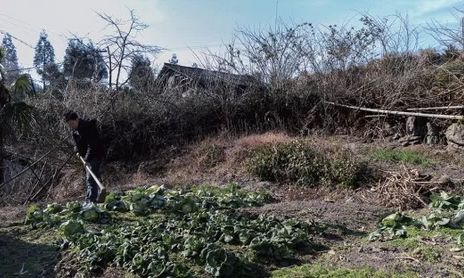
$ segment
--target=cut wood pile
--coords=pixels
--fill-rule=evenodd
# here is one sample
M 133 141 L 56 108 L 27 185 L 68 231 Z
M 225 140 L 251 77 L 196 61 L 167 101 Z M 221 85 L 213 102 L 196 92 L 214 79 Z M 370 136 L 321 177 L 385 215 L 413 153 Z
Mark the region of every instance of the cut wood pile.
M 446 190 L 453 186 L 453 182 L 448 178 L 444 177 L 434 180 L 431 175 L 425 175 L 421 173 L 416 169 L 408 169 L 405 167 L 398 171 L 386 171 L 387 176 L 376 187 L 372 188 L 373 193 L 378 196 L 378 200 L 381 200 L 382 205 L 398 208 L 402 210 L 409 209 L 414 209 L 426 207 L 432 193 L 435 193 Z

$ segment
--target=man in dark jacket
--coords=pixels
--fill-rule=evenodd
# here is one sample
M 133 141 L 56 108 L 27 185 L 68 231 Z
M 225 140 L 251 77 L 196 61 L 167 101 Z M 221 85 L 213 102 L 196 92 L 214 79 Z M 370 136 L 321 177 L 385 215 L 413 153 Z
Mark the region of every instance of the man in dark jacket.
M 65 114 L 65 119 L 68 125 L 73 131 L 73 137 L 76 145 L 75 150 L 82 157 L 83 157 L 87 164 L 95 175 L 100 179 L 100 168 L 104 155 L 104 149 L 98 130 L 95 119 L 91 120 L 80 119 L 75 112 L 70 111 Z M 86 172 L 86 184 L 87 188 L 86 197 L 86 202 L 97 202 L 100 194 L 98 185 L 89 172 Z

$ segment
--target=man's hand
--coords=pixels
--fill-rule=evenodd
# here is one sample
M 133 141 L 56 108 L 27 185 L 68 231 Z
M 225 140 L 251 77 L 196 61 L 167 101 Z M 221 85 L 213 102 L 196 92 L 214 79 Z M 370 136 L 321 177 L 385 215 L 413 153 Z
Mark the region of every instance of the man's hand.
M 84 167 L 87 166 L 91 167 L 90 166 L 90 164 L 78 153 L 80 152 L 77 152 L 75 153 L 84 165 Z

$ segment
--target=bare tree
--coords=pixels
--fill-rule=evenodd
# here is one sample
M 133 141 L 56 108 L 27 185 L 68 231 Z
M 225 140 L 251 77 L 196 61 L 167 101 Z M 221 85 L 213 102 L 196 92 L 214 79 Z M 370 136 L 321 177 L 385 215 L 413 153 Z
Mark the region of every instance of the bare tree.
M 361 21 L 368 32 L 373 38 L 375 40 L 376 46 L 380 51 L 382 56 L 386 56 L 394 54 L 407 53 L 415 52 L 418 46 L 419 34 L 418 27 L 410 23 L 408 15 L 399 13 L 386 17 L 376 17 L 366 14 L 361 19 Z
M 139 32 L 146 30 L 149 26 L 141 21 L 135 14 L 133 10 L 130 10 L 130 16 L 128 20 L 118 19 L 106 14 L 97 13 L 107 24 L 107 27 L 112 28 L 112 33 L 104 38 L 99 44 L 102 49 L 106 50 L 106 61 L 109 72 L 109 87 L 118 90 L 123 86 L 128 83 L 129 79 L 130 64 L 132 59 L 137 55 L 151 55 L 155 56 L 163 49 L 159 46 L 143 44 L 137 41 L 136 37 Z
M 257 30 L 241 29 L 237 32 L 233 41 L 225 46 L 225 51 L 219 54 L 209 53 L 209 58 L 203 60 L 208 64 L 219 70 L 241 74 L 251 74 L 256 76 L 265 83 L 270 84 L 272 88 L 280 88 L 285 85 L 287 81 L 304 73 L 327 73 L 339 70 L 344 70 L 361 65 L 365 65 L 371 60 L 381 56 L 404 53 L 409 53 L 417 49 L 418 35 L 417 28 L 409 23 L 408 16 L 398 14 L 385 18 L 377 18 L 364 14 L 361 19 L 362 26 L 357 28 L 346 25 L 333 25 L 316 27 L 309 23 L 290 25 L 280 23 L 266 30 Z
M 219 70 L 233 73 L 244 74 L 250 74 L 256 77 L 265 84 L 269 84 L 274 89 L 281 89 L 291 79 L 299 75 L 305 68 L 307 58 L 301 47 L 305 39 L 305 34 L 304 30 L 310 25 L 306 23 L 292 26 L 281 23 L 268 30 L 252 30 L 243 28 L 237 32 L 233 41 L 225 46 L 226 48 L 222 54 L 209 53 L 212 58 L 205 59 L 206 63 L 212 65 Z
M 464 50 L 464 10 L 458 9 L 456 7 L 452 13 L 457 21 L 453 25 L 446 24 L 433 20 L 429 23 L 426 29 L 431 36 L 442 46 L 449 47 L 449 46 L 456 47 L 460 49 Z

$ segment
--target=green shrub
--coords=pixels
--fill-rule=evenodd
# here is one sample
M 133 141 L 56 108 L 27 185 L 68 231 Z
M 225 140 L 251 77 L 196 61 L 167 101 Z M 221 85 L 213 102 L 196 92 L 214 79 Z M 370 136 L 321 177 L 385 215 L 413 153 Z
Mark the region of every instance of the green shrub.
M 319 183 L 330 183 L 341 184 L 355 187 L 365 167 L 365 164 L 356 160 L 351 152 L 344 150 L 324 153 L 311 144 L 302 140 L 297 140 L 292 142 L 261 145 L 250 151 L 248 158 L 245 163 L 247 171 L 263 180 L 278 182 L 290 182 L 302 185 L 315 185 Z
M 353 157 L 353 153 L 349 151 L 344 150 L 335 152 L 329 160 L 330 164 L 330 171 L 326 172 L 329 177 L 329 181 L 333 183 L 340 184 L 351 187 L 355 187 L 358 183 L 365 173 L 367 168 L 367 163 L 364 161 L 360 161 Z
M 248 171 L 263 180 L 282 182 L 283 181 L 288 181 L 300 183 L 314 183 L 319 181 L 326 167 L 324 159 L 321 155 L 310 148 L 302 141 L 296 141 L 288 143 L 268 144 L 259 146 L 252 151 L 246 163 Z

